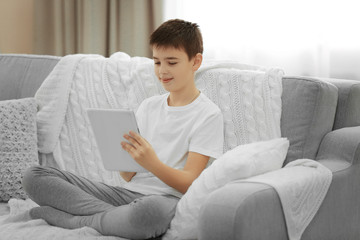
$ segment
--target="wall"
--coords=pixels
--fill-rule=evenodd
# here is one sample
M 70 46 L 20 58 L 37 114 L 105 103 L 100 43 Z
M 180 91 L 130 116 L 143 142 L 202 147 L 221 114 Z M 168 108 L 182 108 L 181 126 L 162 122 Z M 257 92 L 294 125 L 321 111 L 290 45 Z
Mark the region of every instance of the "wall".
M 33 10 L 34 0 L 0 0 L 0 53 L 24 53 L 29 54 L 33 53 L 33 37 L 34 39 L 33 31 L 33 27 L 34 19 Z

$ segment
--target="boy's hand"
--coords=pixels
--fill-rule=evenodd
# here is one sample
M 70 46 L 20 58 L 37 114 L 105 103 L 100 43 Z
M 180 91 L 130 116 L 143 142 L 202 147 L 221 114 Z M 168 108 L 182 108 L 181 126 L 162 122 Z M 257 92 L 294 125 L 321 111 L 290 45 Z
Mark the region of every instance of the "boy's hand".
M 122 148 L 130 154 L 133 159 L 143 167 L 148 170 L 151 171 L 151 170 L 156 164 L 160 162 L 155 152 L 150 143 L 147 142 L 147 140 L 138 134 L 130 130 L 129 135 L 125 133 L 124 138 L 129 142 L 121 142 L 121 144 Z
M 145 138 L 134 132 L 130 131 L 129 134 L 125 134 L 124 137 L 128 142 L 121 142 L 123 149 L 127 151 L 131 155 L 133 159 L 137 162 L 143 167 L 152 173 L 162 181 L 182 193 L 185 193 L 194 180 L 196 179 L 205 168 L 207 163 L 208 163 L 209 157 L 195 152 L 189 152 L 186 163 L 183 169 L 176 169 L 168 166 L 160 161 L 151 145 L 147 142 Z

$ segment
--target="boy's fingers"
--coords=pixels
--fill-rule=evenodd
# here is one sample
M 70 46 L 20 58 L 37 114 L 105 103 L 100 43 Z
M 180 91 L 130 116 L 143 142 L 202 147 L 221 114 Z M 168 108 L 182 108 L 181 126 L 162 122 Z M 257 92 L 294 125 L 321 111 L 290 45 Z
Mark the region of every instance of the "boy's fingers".
M 121 145 L 124 150 L 128 152 L 128 150 L 127 143 L 123 142 L 121 142 Z
M 135 139 L 132 137 L 125 134 L 123 137 L 131 143 L 131 144 L 137 148 L 139 146 L 139 142 Z
M 129 133 L 131 137 L 133 137 L 137 142 L 141 144 L 143 139 L 140 135 L 135 132 L 131 131 Z
M 132 155 L 132 154 L 135 149 L 131 144 L 125 142 L 121 142 L 122 148 L 126 151 L 131 155 Z

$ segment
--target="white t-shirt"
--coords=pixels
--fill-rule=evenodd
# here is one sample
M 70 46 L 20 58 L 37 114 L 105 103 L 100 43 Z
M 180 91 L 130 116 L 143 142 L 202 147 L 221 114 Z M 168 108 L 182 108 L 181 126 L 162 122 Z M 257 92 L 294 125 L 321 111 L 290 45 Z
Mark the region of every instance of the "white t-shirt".
M 216 104 L 215 104 L 202 93 L 191 103 L 185 106 L 175 107 L 169 106 L 167 101 L 169 93 L 162 95 L 154 96 L 144 100 L 139 107 L 136 113 L 136 117 L 140 133 L 152 146 L 160 160 L 168 166 L 178 169 L 183 169 L 187 160 L 188 152 L 196 152 L 210 157 L 210 161 L 222 155 L 224 138 L 223 131 L 223 119 L 221 111 Z M 129 190 L 148 195 L 152 194 L 182 196 L 182 194 L 163 182 L 151 173 L 137 173 L 130 182 L 126 183 L 124 187 Z

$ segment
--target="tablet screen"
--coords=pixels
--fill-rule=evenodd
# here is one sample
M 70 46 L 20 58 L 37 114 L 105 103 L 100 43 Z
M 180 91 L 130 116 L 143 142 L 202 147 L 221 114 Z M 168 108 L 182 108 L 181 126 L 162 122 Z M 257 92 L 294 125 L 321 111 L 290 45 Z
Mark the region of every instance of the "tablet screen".
M 137 124 L 134 112 L 130 110 L 108 109 L 87 109 L 87 112 L 90 122 L 100 154 L 105 169 L 113 171 L 143 172 L 147 172 L 148 171 L 141 166 L 131 157 L 129 153 L 122 149 L 121 144 L 122 141 L 126 141 L 123 137 L 124 134 L 128 134 L 130 130 L 139 133 Z

